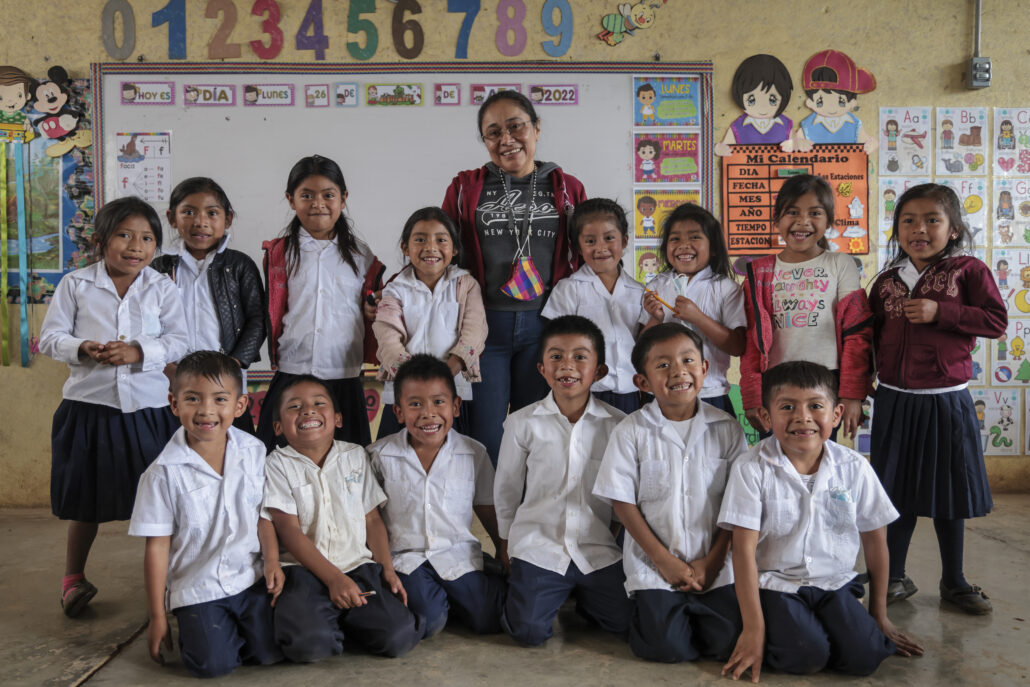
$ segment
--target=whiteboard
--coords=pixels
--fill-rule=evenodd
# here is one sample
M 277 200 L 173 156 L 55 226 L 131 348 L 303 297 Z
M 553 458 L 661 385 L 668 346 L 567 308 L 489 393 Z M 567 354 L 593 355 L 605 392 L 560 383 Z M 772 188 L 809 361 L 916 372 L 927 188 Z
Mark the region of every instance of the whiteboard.
M 230 246 L 246 253 L 261 265 L 261 242 L 279 235 L 292 216 L 284 194 L 289 169 L 303 156 L 317 154 L 334 159 L 342 167 L 348 188 L 347 210 L 357 232 L 393 274 L 402 264 L 399 239 L 404 222 L 415 209 L 442 204 L 446 188 L 458 171 L 479 167 L 490 159 L 477 131 L 477 106 L 471 102 L 470 84 L 518 83 L 525 95 L 533 84 L 576 85 L 579 97 L 576 105 L 538 105 L 541 133 L 536 159 L 555 162 L 583 182 L 589 196 L 616 198 L 632 215 L 633 183 L 633 75 L 701 74 L 705 88 L 701 137 L 701 199 L 711 208 L 711 96 L 711 62 L 665 64 L 645 63 L 435 64 L 101 63 L 93 65 L 94 126 L 97 196 L 101 203 L 116 198 L 117 132 L 171 132 L 171 171 L 174 183 L 191 176 L 210 176 L 223 187 L 237 212 Z M 425 96 L 420 106 L 369 107 L 365 102 L 364 85 L 422 83 Z M 120 89 L 124 81 L 174 82 L 174 105 L 123 105 Z M 358 83 L 359 106 L 306 107 L 304 85 Z M 243 84 L 293 84 L 296 104 L 289 107 L 242 106 Z M 183 86 L 189 83 L 235 84 L 236 106 L 185 106 Z M 432 103 L 435 83 L 459 83 L 461 104 L 452 107 Z M 168 205 L 156 208 L 163 218 Z

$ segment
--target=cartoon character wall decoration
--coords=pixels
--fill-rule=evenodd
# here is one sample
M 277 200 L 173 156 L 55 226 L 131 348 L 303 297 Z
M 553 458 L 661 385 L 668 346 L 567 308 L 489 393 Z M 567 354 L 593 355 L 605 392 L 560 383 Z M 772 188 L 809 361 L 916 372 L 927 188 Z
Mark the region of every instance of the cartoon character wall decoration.
M 640 169 L 641 181 L 656 181 L 658 178 L 656 161 L 660 154 L 661 147 L 658 142 L 650 139 L 642 139 L 637 142 L 636 149 L 636 153 L 640 161 Z
M 1014 219 L 1014 210 L 1011 191 L 1003 190 L 999 192 L 997 212 L 997 218 L 1012 220 Z
M 33 125 L 41 135 L 56 142 L 45 150 L 49 157 L 60 157 L 74 148 L 86 148 L 92 146 L 92 131 L 78 128 L 84 119 L 84 114 L 78 103 L 73 102 L 69 87 L 69 77 L 64 67 L 54 66 L 48 70 L 48 80 L 41 81 L 35 86 L 31 102 L 33 108 L 40 116 L 32 120 Z
M 1016 147 L 1016 139 L 1012 121 L 1007 119 L 1002 121 L 999 127 L 999 135 L 997 141 L 997 148 L 1000 150 L 1014 150 Z
M 899 126 L 897 120 L 891 119 L 885 123 L 885 135 L 887 139 L 889 151 L 895 151 L 897 148 L 897 141 L 899 133 Z
M 625 3 L 618 5 L 617 12 L 604 15 L 601 19 L 602 31 L 597 37 L 611 46 L 615 46 L 621 43 L 626 35 L 633 36 L 636 29 L 646 29 L 652 26 L 656 18 L 656 10 L 662 6 L 668 0 L 652 0 L 648 2 Z
M 649 83 L 644 83 L 639 86 L 636 91 L 636 96 L 641 105 L 641 116 L 643 124 L 653 123 L 655 119 L 655 113 L 654 102 L 657 97 L 656 89 Z
M 794 135 L 794 145 L 797 150 L 808 153 L 814 144 L 863 143 L 867 155 L 877 148 L 877 139 L 866 132 L 861 121 L 853 114 L 858 108 L 857 95 L 870 92 L 876 88 L 876 82 L 872 72 L 859 68 L 849 56 L 837 50 L 824 50 L 813 55 L 805 64 L 803 75 L 803 86 L 806 96 L 805 105 L 814 112 L 801 121 Z
M 642 218 L 641 222 L 644 235 L 653 237 L 657 237 L 656 226 L 656 221 L 654 217 L 657 207 L 657 203 L 656 198 L 646 195 L 639 198 L 637 205 L 637 209 Z
M 11 66 L 1 66 L 0 71 L 0 140 L 28 142 L 36 136 L 24 109 L 31 97 L 35 82 L 32 78 L 19 68 Z
M 778 144 L 785 152 L 794 149 L 791 138 L 792 120 L 783 114 L 790 100 L 793 90 L 793 81 L 785 65 L 773 55 L 757 54 L 746 58 L 736 69 L 731 87 L 732 97 L 743 113 L 731 123 L 722 141 L 714 147 L 715 154 L 721 156 L 731 155 L 733 144 Z

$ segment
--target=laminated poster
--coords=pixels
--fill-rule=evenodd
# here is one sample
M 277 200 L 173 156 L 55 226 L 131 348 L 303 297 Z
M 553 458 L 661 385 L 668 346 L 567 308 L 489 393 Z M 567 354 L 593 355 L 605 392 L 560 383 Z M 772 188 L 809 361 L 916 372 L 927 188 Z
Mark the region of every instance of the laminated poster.
M 733 146 L 732 154 L 722 157 L 722 186 L 723 220 L 730 255 L 763 255 L 779 250 L 783 245 L 772 223 L 772 218 L 776 195 L 787 177 L 806 173 L 820 175 L 829 182 L 835 197 L 835 224 L 825 232 L 832 250 L 855 254 L 867 254 L 869 250 L 869 230 L 867 156 L 861 144 L 822 145 L 808 153 L 785 153 L 776 145 Z
M 1016 455 L 1020 453 L 1020 439 L 1022 432 L 1020 421 L 1020 391 L 1012 389 L 974 389 L 970 390 L 972 396 L 980 432 L 981 445 L 986 455 Z
M 941 175 L 985 175 L 987 171 L 989 131 L 987 124 L 987 108 L 981 107 L 962 108 L 938 107 L 936 115 L 937 119 L 937 141 L 936 174 Z
M 1015 247 L 1030 246 L 1030 179 L 995 178 L 993 188 L 995 202 L 993 208 L 993 243 L 994 247 Z
M 633 80 L 634 106 L 634 126 L 675 127 L 695 127 L 700 125 L 700 98 L 701 78 L 694 76 L 677 76 L 647 77 L 635 76 Z
M 933 137 L 931 131 L 931 107 L 881 107 L 880 112 L 879 141 L 880 152 L 879 159 L 879 175 L 909 175 L 930 174 L 933 157 Z
M 657 133 L 634 133 L 634 183 L 699 183 L 700 179 L 698 158 L 699 154 L 699 133 Z
M 993 140 L 994 158 L 993 172 L 997 176 L 1030 176 L 1030 108 L 994 108 Z
M 633 273 L 636 280 L 645 285 L 653 279 L 660 272 L 661 266 L 661 261 L 659 258 L 659 246 L 657 243 L 651 244 L 644 244 L 638 241 L 634 243 L 634 254 Z
M 869 455 L 871 446 L 871 433 L 874 398 L 867 396 L 862 402 L 862 409 L 863 413 L 862 420 L 858 428 L 854 442 L 854 449 L 860 453 L 865 455 Z
M 115 188 L 115 197 L 138 196 L 152 204 L 165 203 L 169 200 L 172 180 L 170 132 L 149 133 L 145 132 L 120 132 L 116 134 L 117 162 L 118 166 Z
M 989 199 L 987 192 L 986 178 L 940 178 L 936 182 L 949 187 L 958 195 L 961 205 L 962 217 L 968 226 L 972 235 L 974 246 L 987 246 L 988 228 Z
M 1030 361 L 1027 357 L 1027 346 L 1030 341 L 1030 319 L 1018 318 L 1010 318 L 1005 333 L 998 339 L 989 342 L 992 347 L 991 356 L 992 360 L 991 364 L 992 376 L 990 383 L 995 386 L 1027 386 L 1030 382 Z
M 634 238 L 639 239 L 659 240 L 661 235 L 661 229 L 667 216 L 676 208 L 686 202 L 700 204 L 700 191 L 695 189 L 646 189 L 636 188 L 634 192 Z
M 990 267 L 1002 298 L 1006 303 L 1009 318 L 1018 317 L 1025 318 L 1030 317 L 1030 249 L 993 248 Z
M 931 182 L 931 177 L 890 177 L 880 176 L 878 200 L 879 210 L 879 226 L 880 230 L 877 236 L 877 246 L 882 248 L 886 245 L 893 227 L 893 216 L 895 211 L 897 199 L 910 187 Z

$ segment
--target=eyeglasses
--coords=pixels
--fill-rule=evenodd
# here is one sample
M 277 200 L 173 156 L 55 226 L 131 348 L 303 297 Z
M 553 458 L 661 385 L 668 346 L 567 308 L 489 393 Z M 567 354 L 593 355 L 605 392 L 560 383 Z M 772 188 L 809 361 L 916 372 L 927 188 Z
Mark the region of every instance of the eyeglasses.
M 482 140 L 486 142 L 494 143 L 499 141 L 504 137 L 505 133 L 511 137 L 515 138 L 523 134 L 530 122 L 526 120 L 517 120 L 509 123 L 502 128 L 496 128 L 489 131 L 481 136 Z

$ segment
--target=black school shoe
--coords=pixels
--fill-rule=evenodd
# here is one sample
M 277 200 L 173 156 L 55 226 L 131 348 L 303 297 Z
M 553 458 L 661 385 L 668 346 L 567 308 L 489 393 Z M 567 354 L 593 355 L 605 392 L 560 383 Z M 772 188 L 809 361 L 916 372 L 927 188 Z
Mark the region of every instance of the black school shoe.
M 940 593 L 942 600 L 947 601 L 966 613 L 973 615 L 983 615 L 992 614 L 993 608 L 988 597 L 979 586 L 973 585 L 963 588 L 947 588 L 941 581 L 940 586 Z
M 907 575 L 901 578 L 894 578 L 890 580 L 886 592 L 886 604 L 889 605 L 906 599 L 914 595 L 918 590 L 915 584 Z M 943 586 L 942 588 L 942 596 L 943 594 Z

